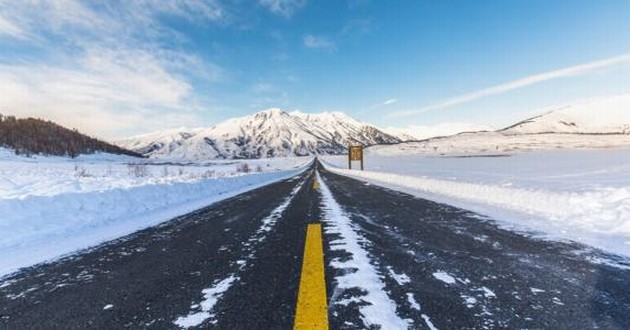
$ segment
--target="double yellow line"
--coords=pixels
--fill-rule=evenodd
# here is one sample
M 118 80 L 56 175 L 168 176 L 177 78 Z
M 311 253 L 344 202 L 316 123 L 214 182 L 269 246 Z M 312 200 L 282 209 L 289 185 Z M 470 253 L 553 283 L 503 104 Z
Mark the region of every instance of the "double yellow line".
M 307 228 L 307 233 L 304 254 L 298 297 L 294 327 L 295 330 L 312 329 L 328 329 L 328 313 L 324 269 L 323 248 L 321 224 L 309 224 Z

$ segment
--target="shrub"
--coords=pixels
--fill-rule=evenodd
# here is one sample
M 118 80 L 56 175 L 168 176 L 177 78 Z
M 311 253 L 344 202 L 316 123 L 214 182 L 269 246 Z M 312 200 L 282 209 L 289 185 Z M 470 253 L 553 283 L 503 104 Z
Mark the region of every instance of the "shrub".
M 86 168 L 82 167 L 80 167 L 77 165 L 75 165 L 74 169 L 75 173 L 75 177 L 80 178 L 90 177 L 91 175 Z
M 203 178 L 213 178 L 215 175 L 215 171 L 213 170 L 208 170 L 201 174 L 202 179 Z
M 130 176 L 139 177 L 144 177 L 149 176 L 149 173 L 148 168 L 146 164 L 133 163 L 129 163 L 131 164 L 128 164 L 128 173 Z
M 251 170 L 249 166 L 249 164 L 245 163 L 240 163 L 242 164 L 238 164 L 236 168 L 236 172 L 243 173 L 247 173 L 251 172 Z

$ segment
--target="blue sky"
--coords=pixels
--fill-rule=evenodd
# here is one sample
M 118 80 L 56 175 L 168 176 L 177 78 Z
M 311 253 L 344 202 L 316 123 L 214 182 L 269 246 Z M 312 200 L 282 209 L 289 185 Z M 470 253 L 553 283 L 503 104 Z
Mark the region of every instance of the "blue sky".
M 630 92 L 630 1 L 559 1 L 537 0 L 456 1 L 290 0 L 170 0 L 88 1 L 66 0 L 28 2 L 0 0 L 0 113 L 49 118 L 95 135 L 111 138 L 181 126 L 204 126 L 271 107 L 310 112 L 337 110 L 379 126 L 429 125 L 447 122 L 465 122 L 503 126 L 551 106 L 562 105 L 589 98 Z

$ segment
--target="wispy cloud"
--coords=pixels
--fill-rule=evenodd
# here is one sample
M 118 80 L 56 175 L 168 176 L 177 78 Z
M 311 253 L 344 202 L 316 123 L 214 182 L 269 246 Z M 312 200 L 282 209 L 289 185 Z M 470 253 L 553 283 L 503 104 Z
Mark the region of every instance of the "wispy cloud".
M 384 101 L 370 105 L 356 113 L 363 114 L 370 112 L 379 108 L 385 107 L 398 102 L 398 99 L 392 98 L 391 98 Z
M 291 17 L 295 12 L 301 8 L 306 4 L 306 0 L 259 0 L 260 5 L 266 8 L 273 13 L 286 17 Z
M 341 30 L 340 35 L 344 36 L 351 35 L 361 35 L 369 33 L 374 29 L 374 23 L 369 19 L 354 19 L 347 22 Z
M 383 106 L 384 106 L 396 103 L 397 101 L 398 103 L 398 100 L 393 98 L 391 99 L 389 99 L 385 101 L 378 105 Z
M 313 49 L 324 49 L 330 51 L 336 49 L 336 44 L 331 40 L 324 36 L 306 35 L 303 39 L 303 43 L 305 47 Z
M 388 117 L 406 117 L 430 111 L 444 109 L 478 100 L 484 98 L 504 93 L 539 83 L 560 78 L 584 75 L 591 72 L 605 68 L 616 66 L 630 61 L 630 53 L 619 56 L 561 69 L 533 75 L 488 88 L 476 91 L 471 93 L 460 95 L 445 101 L 415 110 L 391 112 Z
M 24 31 L 11 22 L 1 16 L 0 17 L 0 35 L 4 34 L 17 39 L 28 39 L 25 37 L 27 37 Z
M 181 47 L 187 41 L 179 32 L 162 23 L 162 19 L 169 16 L 187 20 L 193 24 L 208 24 L 223 20 L 224 12 L 218 1 L 172 0 L 154 0 L 96 3 L 73 0 L 10 1 L 0 0 L 0 39 L 12 39 L 16 42 L 24 42 L 39 48 L 39 52 L 47 55 L 33 61 L 26 58 L 4 59 L 0 64 L 0 108 L 3 112 L 23 116 L 35 116 L 54 119 L 65 125 L 79 128 L 89 133 L 112 137 L 118 137 L 145 129 L 161 129 L 173 124 L 189 125 L 198 119 L 202 108 L 198 105 L 190 78 L 194 77 L 208 81 L 220 81 L 225 73 L 222 68 Z
M 165 70 L 157 59 L 148 53 L 133 51 L 120 52 L 101 50 L 85 55 L 80 66 L 75 68 L 61 68 L 38 64 L 10 65 L 0 65 L 0 92 L 3 96 L 0 102 L 0 108 L 22 116 L 33 116 L 54 119 L 65 125 L 78 128 L 89 133 L 98 132 L 108 137 L 127 132 L 132 132 L 138 127 L 165 128 L 166 118 L 182 120 L 189 123 L 195 118 L 195 109 L 186 101 L 191 97 L 192 88 L 187 82 L 177 78 Z
M 255 83 L 251 88 L 254 93 L 259 94 L 267 93 L 273 91 L 274 91 L 274 86 L 268 83 L 261 82 L 259 83 Z

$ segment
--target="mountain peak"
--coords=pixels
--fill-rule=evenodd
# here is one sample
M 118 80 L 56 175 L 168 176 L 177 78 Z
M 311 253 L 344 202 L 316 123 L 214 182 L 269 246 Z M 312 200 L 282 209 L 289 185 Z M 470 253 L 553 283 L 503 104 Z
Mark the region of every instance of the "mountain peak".
M 261 111 L 254 114 L 254 116 L 264 116 L 268 117 L 277 116 L 281 116 L 288 115 L 288 113 L 283 110 L 279 108 L 270 108 Z

